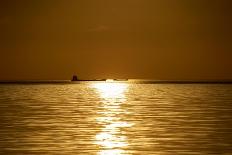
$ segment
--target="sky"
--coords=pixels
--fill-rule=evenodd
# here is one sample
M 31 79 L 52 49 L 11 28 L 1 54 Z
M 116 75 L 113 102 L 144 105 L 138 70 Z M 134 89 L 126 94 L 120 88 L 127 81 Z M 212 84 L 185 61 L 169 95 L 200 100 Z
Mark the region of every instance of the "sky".
M 0 0 L 0 80 L 61 80 L 70 79 L 74 73 L 81 79 L 110 78 L 136 78 L 166 80 L 224 80 L 232 79 L 232 4 L 231 0 L 35 0 Z

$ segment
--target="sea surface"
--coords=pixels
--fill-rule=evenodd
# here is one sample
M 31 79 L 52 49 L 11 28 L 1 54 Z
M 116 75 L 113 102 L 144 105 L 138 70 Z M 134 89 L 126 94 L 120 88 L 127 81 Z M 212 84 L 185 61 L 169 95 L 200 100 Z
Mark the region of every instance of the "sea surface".
M 24 154 L 33 155 L 39 154 L 44 155 L 67 155 L 71 154 L 80 155 L 146 155 L 232 155 L 232 84 L 148 84 L 97 82 L 81 82 L 73 84 L 69 83 L 28 84 L 0 84 L 0 154 L 12 154 L 20 155 Z

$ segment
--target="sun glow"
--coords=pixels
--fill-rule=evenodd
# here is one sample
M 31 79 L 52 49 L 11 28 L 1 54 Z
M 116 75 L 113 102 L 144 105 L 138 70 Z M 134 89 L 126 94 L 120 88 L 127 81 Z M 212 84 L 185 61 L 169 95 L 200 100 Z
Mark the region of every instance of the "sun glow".
M 127 111 L 120 106 L 125 103 L 127 99 L 125 94 L 128 88 L 128 84 L 126 83 L 118 83 L 110 81 L 109 82 L 107 81 L 108 82 L 99 83 L 95 83 L 92 85 L 97 91 L 101 100 L 100 106 L 102 110 L 98 112 L 98 115 L 96 119 L 97 123 L 101 125 L 102 127 L 100 132 L 96 134 L 95 139 L 95 144 L 96 144 L 102 149 L 100 150 L 99 151 L 99 155 L 119 155 L 124 154 L 126 153 L 125 148 L 129 146 L 128 142 L 127 137 L 124 133 L 123 135 L 122 132 L 123 128 L 128 128 L 132 126 L 133 124 L 123 120 L 125 119 L 123 115 L 128 113 L 128 111 Z
M 107 82 L 103 83 L 97 83 L 92 86 L 97 89 L 100 94 L 102 98 L 106 99 L 125 98 L 125 94 L 124 94 L 127 89 L 128 85 L 124 83 L 116 83 Z

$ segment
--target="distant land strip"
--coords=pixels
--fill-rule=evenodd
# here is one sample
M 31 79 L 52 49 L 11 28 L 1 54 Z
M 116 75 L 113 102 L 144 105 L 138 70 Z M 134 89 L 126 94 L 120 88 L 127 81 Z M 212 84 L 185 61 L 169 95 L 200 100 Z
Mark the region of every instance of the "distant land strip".
M 126 83 L 145 84 L 232 84 L 232 80 L 146 80 L 140 79 L 132 80 L 128 79 L 130 80 L 114 80 L 109 82 L 104 80 L 80 80 L 76 81 L 66 80 L 11 80 L 4 80 L 0 81 L 0 84 L 78 84 L 86 82 L 100 82 L 115 83 L 119 83 L 123 82 Z

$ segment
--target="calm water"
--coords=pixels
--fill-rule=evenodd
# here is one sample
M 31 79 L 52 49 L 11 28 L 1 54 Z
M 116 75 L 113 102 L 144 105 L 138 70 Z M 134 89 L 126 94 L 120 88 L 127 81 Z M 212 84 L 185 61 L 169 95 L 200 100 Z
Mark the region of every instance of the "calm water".
M 0 154 L 76 154 L 111 155 L 141 155 L 209 155 L 213 154 L 218 155 L 232 155 L 232 85 L 208 84 L 139 84 L 117 83 L 86 83 L 79 84 L 5 84 L 0 85 Z

